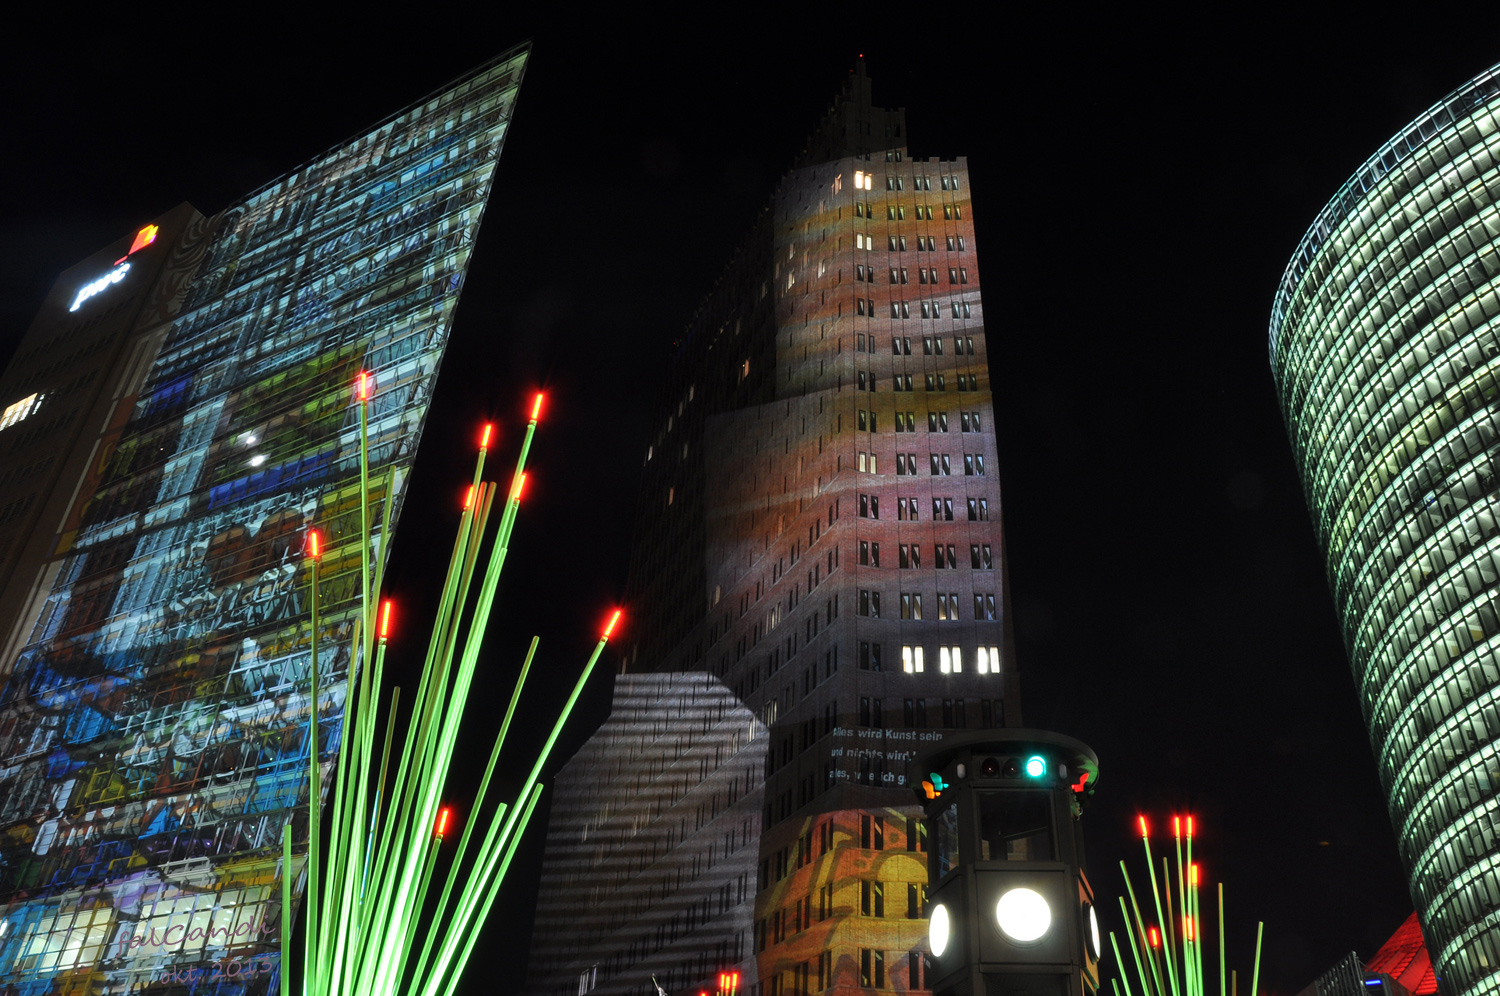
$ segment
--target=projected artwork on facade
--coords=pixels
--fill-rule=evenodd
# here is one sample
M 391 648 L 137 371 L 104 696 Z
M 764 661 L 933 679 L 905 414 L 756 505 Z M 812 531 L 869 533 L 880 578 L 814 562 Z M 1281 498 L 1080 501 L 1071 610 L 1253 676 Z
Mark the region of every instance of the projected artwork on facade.
M 329 770 L 337 757 L 360 571 L 357 414 L 350 391 L 360 370 L 372 376 L 369 435 L 372 494 L 396 515 L 527 56 L 521 48 L 275 182 L 186 233 L 172 251 L 193 273 L 170 325 L 151 331 L 162 343 L 144 385 L 104 441 L 61 539 L 61 566 L 0 694 L 0 978 L 26 992 L 120 993 L 176 984 L 214 993 L 263 992 L 273 983 L 280 959 L 280 827 L 290 819 L 299 845 L 291 874 L 300 876 L 307 822 L 309 713 L 318 709 L 321 758 Z M 307 700 L 309 608 L 303 541 L 314 523 L 324 535 L 319 700 Z M 79 301 L 81 312 L 101 303 L 103 292 Z

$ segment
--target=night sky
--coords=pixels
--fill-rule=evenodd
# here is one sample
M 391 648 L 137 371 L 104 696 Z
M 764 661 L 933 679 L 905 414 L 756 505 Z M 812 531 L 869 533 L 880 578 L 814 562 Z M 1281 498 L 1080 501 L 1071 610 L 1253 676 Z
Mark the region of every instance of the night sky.
M 862 52 L 880 105 L 905 106 L 914 156 L 968 156 L 988 333 L 1025 722 L 1083 738 L 1102 758 L 1098 795 L 1085 817 L 1093 882 L 1106 911 L 1120 891 L 1119 857 L 1142 875 L 1133 817 L 1196 813 L 1209 881 L 1226 881 L 1233 963 L 1248 971 L 1256 919 L 1267 921 L 1264 976 L 1273 992 L 1293 993 L 1351 949 L 1368 958 L 1411 910 L 1324 575 L 1275 400 L 1267 356 L 1268 311 L 1286 261 L 1323 204 L 1380 144 L 1435 101 L 1500 58 L 1494 24 L 1355 26 L 1305 13 L 1295 22 L 1201 15 L 1008 15 L 988 31 L 937 4 L 757 12 L 764 26 L 727 31 L 718 22 L 589 21 L 585 17 L 481 19 L 441 4 L 421 4 L 421 22 L 361 35 L 310 13 L 268 29 L 204 23 L 201 33 L 50 36 L 7 46 L 0 219 L 0 357 L 9 357 L 56 273 L 186 199 L 209 214 L 528 36 L 536 43 L 460 308 L 387 581 L 414 633 L 399 649 L 416 656 L 432 549 L 445 561 L 479 422 L 498 419 L 508 461 L 532 390 L 550 392 L 500 600 L 504 613 L 481 666 L 499 708 L 531 633 L 543 636 L 533 714 L 554 710 L 624 588 L 638 476 L 667 349 L 766 201 L 773 185 Z M 465 991 L 519 984 L 543 834 L 534 824 L 528 858 L 508 886 Z M 572 732 L 576 744 L 606 712 L 607 681 L 597 681 Z

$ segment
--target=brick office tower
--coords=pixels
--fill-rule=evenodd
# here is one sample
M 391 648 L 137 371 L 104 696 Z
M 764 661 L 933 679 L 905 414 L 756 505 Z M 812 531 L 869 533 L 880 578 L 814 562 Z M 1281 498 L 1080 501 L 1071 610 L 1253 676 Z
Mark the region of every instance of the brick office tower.
M 915 748 L 948 730 L 1017 724 L 1017 683 L 1009 650 L 996 445 L 967 169 L 963 160 L 913 160 L 906 152 L 904 111 L 876 108 L 861 64 L 777 189 L 768 208 L 675 347 L 645 461 L 629 602 L 633 616 L 609 721 L 557 778 L 527 991 L 548 996 L 580 996 L 591 991 L 653 996 L 652 975 L 671 993 L 737 988 L 752 996 L 923 989 L 925 854 L 904 764 Z

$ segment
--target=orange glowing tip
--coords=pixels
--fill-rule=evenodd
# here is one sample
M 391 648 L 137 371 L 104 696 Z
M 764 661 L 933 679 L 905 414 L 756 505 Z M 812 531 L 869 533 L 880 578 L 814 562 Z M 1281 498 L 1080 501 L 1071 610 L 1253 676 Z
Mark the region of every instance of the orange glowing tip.
M 449 821 L 450 811 L 450 807 L 444 807 L 440 810 L 438 822 L 435 829 L 435 836 L 440 839 L 445 835 L 446 829 Z
M 391 600 L 385 599 L 382 605 L 381 618 L 379 626 L 379 638 L 383 641 L 388 639 L 390 619 L 392 604 Z
M 1193 818 L 1190 814 L 1187 818 L 1187 835 L 1190 839 L 1194 834 L 1194 822 Z
M 1138 815 L 1138 823 L 1141 835 L 1143 839 L 1147 838 L 1149 835 L 1147 821 L 1143 815 Z
M 1199 882 L 1198 864 L 1194 863 L 1189 865 L 1189 884 L 1193 886 L 1197 886 Z
M 1194 926 L 1193 919 L 1189 916 L 1184 916 L 1184 939 L 1190 942 L 1195 939 Z
M 362 370 L 357 377 L 357 394 L 360 401 L 368 401 L 369 397 L 369 374 Z
M 1148 929 L 1148 942 L 1151 947 L 1155 948 L 1161 946 L 1160 936 L 1157 928 L 1153 926 Z
M 319 532 L 314 529 L 309 529 L 307 536 L 307 543 L 306 548 L 309 556 L 315 560 L 319 559 L 321 555 L 321 540 Z
M 467 510 L 472 505 L 475 489 L 473 485 L 470 485 L 467 490 L 463 505 L 463 508 Z
M 616 625 L 622 614 L 622 610 L 616 609 L 610 619 L 602 634 L 603 639 L 608 639 Z
M 518 504 L 519 502 L 527 480 L 527 475 L 524 471 L 520 476 L 516 489 L 515 500 Z
M 486 423 L 483 428 L 480 449 L 487 449 L 492 433 L 493 427 L 493 423 Z
M 533 407 L 530 418 L 532 422 L 538 421 L 544 398 L 544 393 L 538 392 L 535 397 Z
M 1177 816 L 1173 816 L 1174 838 L 1181 838 L 1181 818 Z

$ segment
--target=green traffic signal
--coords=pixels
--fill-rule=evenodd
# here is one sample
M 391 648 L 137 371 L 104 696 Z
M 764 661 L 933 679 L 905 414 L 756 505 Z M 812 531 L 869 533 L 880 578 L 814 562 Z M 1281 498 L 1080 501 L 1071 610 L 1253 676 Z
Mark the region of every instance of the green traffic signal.
M 1041 778 L 1046 774 L 1047 766 L 1044 758 L 1039 755 L 1033 755 L 1026 760 L 1024 769 L 1027 776 L 1033 778 Z

